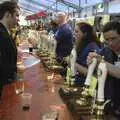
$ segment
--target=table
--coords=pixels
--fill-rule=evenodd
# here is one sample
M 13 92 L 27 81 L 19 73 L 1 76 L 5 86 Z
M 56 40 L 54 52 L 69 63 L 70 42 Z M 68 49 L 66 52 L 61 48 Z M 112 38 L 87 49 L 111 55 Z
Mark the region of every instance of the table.
M 47 75 L 48 75 L 52 74 L 50 73 L 45 72 L 43 67 L 41 63 L 37 63 L 37 64 L 32 66 L 32 67 L 27 68 L 24 73 L 24 81 L 18 82 L 19 85 L 22 82 L 24 82 L 25 86 L 25 91 L 32 93 L 32 103 L 31 107 L 29 111 L 23 111 L 21 104 L 21 95 L 16 95 L 15 92 L 14 88 L 15 82 L 14 84 L 6 85 L 4 88 L 3 92 L 2 99 L 0 102 L 0 120 L 42 120 L 42 115 L 45 113 L 50 111 L 51 104 L 52 105 L 64 106 L 62 108 L 62 112 L 60 109 L 59 114 L 59 120 L 71 120 L 73 119 L 60 97 L 58 93 L 59 84 L 49 84 L 47 80 Z M 52 87 L 55 87 L 54 91 L 53 93 Z

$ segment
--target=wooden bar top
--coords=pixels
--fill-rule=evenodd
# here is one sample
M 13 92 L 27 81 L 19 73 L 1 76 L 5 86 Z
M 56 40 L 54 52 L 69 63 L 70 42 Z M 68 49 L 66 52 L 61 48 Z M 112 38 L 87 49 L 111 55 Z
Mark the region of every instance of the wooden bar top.
M 21 100 L 21 94 L 16 94 L 15 91 L 15 85 L 16 83 L 8 85 L 5 86 L 3 91 L 2 98 L 0 102 L 0 120 L 42 120 L 42 115 L 50 111 L 52 105 L 62 106 L 60 111 L 58 108 L 59 114 L 59 120 L 72 120 L 72 118 L 69 113 L 69 112 L 60 97 L 58 93 L 58 89 L 60 85 L 56 84 L 49 84 L 47 80 L 47 75 L 49 74 L 50 76 L 50 73 L 46 73 L 44 70 L 43 65 L 42 67 L 41 63 L 38 63 L 38 64 L 31 67 L 25 70 L 24 75 L 24 80 L 21 82 L 17 82 L 17 84 L 20 84 L 24 82 L 25 86 L 25 91 L 31 93 L 32 95 L 32 104 L 29 111 L 25 111 L 22 109 Z

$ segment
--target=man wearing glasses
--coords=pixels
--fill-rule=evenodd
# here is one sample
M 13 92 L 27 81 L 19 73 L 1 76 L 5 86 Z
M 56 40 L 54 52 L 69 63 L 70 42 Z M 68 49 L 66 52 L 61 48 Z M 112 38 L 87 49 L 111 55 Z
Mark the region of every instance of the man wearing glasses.
M 119 94 L 120 88 L 120 61 L 119 57 L 120 53 L 120 23 L 118 22 L 110 22 L 106 24 L 103 29 L 103 34 L 106 41 L 104 42 L 107 43 L 107 47 L 103 48 L 100 53 L 101 54 L 94 53 L 96 52 L 91 52 L 88 57 L 87 62 L 89 65 L 92 61 L 92 58 L 95 57 L 100 56 L 104 56 L 105 62 L 105 63 L 107 66 L 108 72 L 108 76 L 105 83 L 105 91 L 103 92 L 107 92 L 105 94 L 106 99 L 111 99 L 112 103 L 112 107 L 113 111 L 112 112 L 115 116 L 120 117 L 120 92 Z

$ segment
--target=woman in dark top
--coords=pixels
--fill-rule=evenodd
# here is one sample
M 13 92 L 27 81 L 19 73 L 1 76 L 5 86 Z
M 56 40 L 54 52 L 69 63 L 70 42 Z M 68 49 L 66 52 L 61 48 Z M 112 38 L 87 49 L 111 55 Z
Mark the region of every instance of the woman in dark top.
M 85 77 L 87 76 L 83 75 L 87 73 L 84 73 L 84 68 L 86 71 L 87 66 L 86 59 L 87 61 L 87 57 L 89 53 L 89 52 L 94 51 L 99 52 L 100 48 L 100 43 L 97 38 L 96 34 L 92 26 L 86 23 L 82 22 L 80 24 L 79 22 L 76 26 L 75 31 L 76 47 L 77 56 L 76 65 L 77 74 L 76 75 L 75 83 L 80 85 L 83 86 L 85 81 Z

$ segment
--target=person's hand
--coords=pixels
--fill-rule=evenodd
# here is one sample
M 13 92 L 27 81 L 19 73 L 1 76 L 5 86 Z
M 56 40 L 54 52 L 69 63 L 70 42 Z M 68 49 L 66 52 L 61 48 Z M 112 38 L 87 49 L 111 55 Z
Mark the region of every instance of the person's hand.
M 95 52 L 90 52 L 87 58 L 87 65 L 88 65 L 92 63 L 92 60 L 94 57 L 97 58 L 98 62 L 99 61 L 101 60 L 101 56 Z

